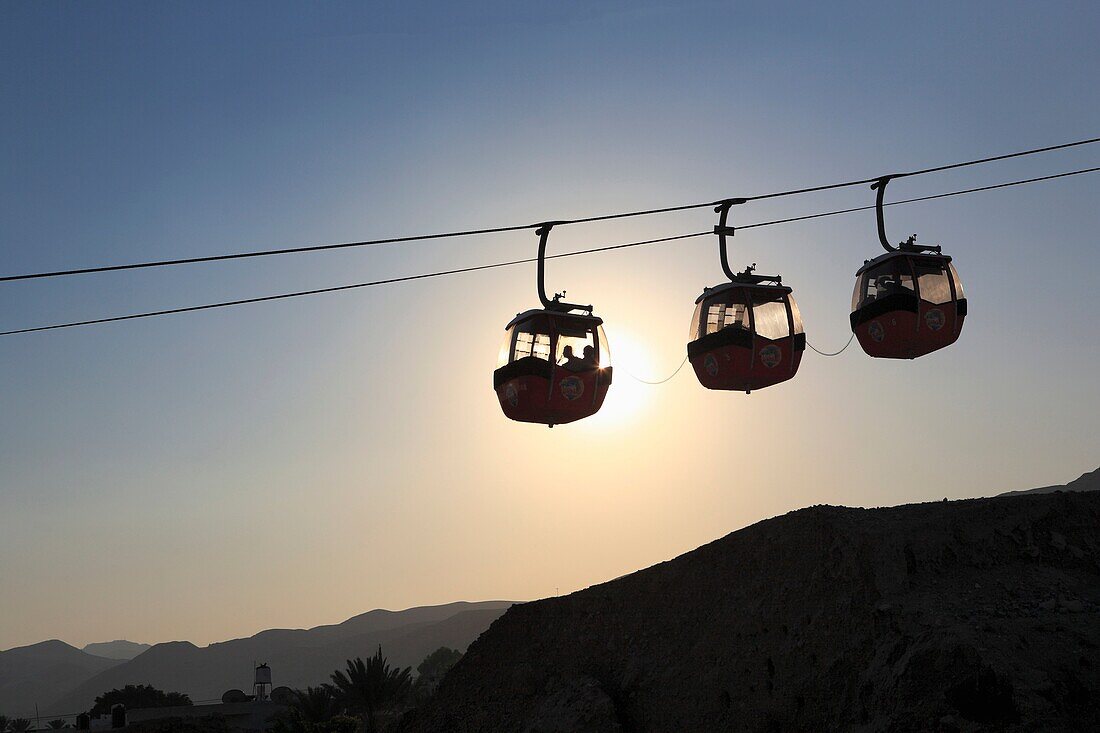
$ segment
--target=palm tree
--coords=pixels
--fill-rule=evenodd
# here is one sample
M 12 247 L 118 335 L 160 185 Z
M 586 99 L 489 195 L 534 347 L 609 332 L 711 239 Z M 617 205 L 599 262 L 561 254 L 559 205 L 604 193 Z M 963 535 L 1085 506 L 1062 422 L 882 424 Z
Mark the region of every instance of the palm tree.
M 8 716 L 0 715 L 0 733 L 2 733 L 7 730 L 9 722 Z
M 350 709 L 360 712 L 363 717 L 365 733 L 375 733 L 377 729 L 375 716 L 376 712 L 401 700 L 407 693 L 411 685 L 411 668 L 400 669 L 389 666 L 379 646 L 378 651 L 364 663 L 362 659 L 348 660 L 346 673 L 337 669 L 331 676 L 333 683 L 345 703 Z
M 330 723 L 343 711 L 332 687 L 326 684 L 319 687 L 308 687 L 304 690 L 293 690 L 289 701 L 289 707 L 278 715 L 274 728 L 274 733 L 322 733 L 330 729 Z M 352 729 L 358 727 L 358 721 L 347 717 L 343 718 L 352 723 Z
M 55 719 L 47 722 L 48 728 L 57 730 L 69 727 L 65 720 L 61 719 Z
M 319 687 L 308 687 L 304 690 L 294 690 L 291 705 L 308 723 L 321 723 L 327 721 L 340 712 L 340 707 L 332 689 L 326 685 Z
M 9 725 L 11 730 L 15 733 L 24 733 L 29 730 L 32 724 L 31 720 L 24 718 L 17 718 L 10 721 Z

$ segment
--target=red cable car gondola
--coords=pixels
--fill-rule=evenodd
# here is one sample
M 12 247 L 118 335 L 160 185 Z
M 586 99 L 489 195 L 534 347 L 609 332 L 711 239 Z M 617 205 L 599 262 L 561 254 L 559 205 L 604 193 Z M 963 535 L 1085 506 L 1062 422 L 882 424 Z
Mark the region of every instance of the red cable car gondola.
M 740 273 L 733 273 L 728 264 L 725 236 L 734 234 L 735 228 L 726 224 L 730 205 L 744 203 L 743 198 L 723 201 L 715 210 L 721 217 L 714 231 L 719 237 L 720 259 L 723 271 L 731 282 L 705 289 L 697 300 L 687 347 L 688 356 L 699 382 L 708 389 L 750 392 L 788 380 L 797 372 L 806 343 L 801 318 L 790 287 L 782 286 L 781 276 L 754 275 L 755 263 Z
M 544 288 L 545 250 L 548 234 L 556 222 L 542 224 L 536 232 L 540 239 L 537 272 L 538 292 L 543 308 L 520 313 L 508 323 L 494 376 L 494 387 L 504 414 L 512 420 L 550 425 L 572 422 L 595 414 L 601 407 L 612 379 L 609 350 L 601 319 L 593 314 L 591 305 L 585 306 L 562 302 L 563 292 L 548 300 Z
M 913 359 L 955 343 L 961 331 L 968 308 L 961 282 L 949 256 L 942 254 L 939 246 L 917 245 L 915 234 L 897 247 L 890 246 L 884 227 L 883 202 L 886 185 L 893 176 L 880 178 L 871 188 L 877 188 L 876 211 L 879 241 L 887 253 L 868 261 L 857 271 L 850 318 L 852 330 L 864 351 L 871 357 Z

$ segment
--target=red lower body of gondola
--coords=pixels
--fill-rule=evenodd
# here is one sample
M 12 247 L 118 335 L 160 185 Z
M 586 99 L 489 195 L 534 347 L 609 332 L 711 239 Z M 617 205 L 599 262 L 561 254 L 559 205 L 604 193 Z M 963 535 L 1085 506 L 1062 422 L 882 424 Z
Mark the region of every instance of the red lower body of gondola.
M 751 392 L 792 379 L 798 369 L 804 348 L 804 338 L 795 337 L 770 340 L 757 336 L 754 345 L 745 345 L 730 343 L 703 348 L 706 337 L 689 345 L 689 359 L 700 384 L 709 389 Z
M 877 358 L 914 359 L 953 344 L 958 338 L 961 332 L 966 313 L 966 300 L 956 303 L 936 304 L 920 301 L 916 311 L 909 309 L 892 310 L 881 313 L 868 314 L 864 308 L 852 314 L 853 330 L 860 345 L 867 354 Z
M 571 371 L 559 366 L 550 370 L 536 364 L 532 369 L 511 370 L 518 362 L 498 370 L 494 379 L 494 385 L 502 410 L 507 417 L 517 421 L 550 425 L 565 424 L 588 417 L 598 412 L 603 403 L 612 380 L 612 368 Z

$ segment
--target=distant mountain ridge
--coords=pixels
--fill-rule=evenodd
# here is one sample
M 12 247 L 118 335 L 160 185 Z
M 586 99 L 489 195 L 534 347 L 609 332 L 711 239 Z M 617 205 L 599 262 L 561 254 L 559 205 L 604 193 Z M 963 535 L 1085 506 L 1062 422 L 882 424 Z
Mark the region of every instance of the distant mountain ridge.
M 56 698 L 59 691 L 70 689 L 91 677 L 122 662 L 89 654 L 59 640 L 50 640 L 27 646 L 14 648 L 0 652 L 0 714 L 12 717 L 33 715 L 35 702 L 42 705 Z
M 92 655 L 115 660 L 129 660 L 149 649 L 152 645 L 122 640 L 116 640 L 108 642 L 91 643 L 83 646 L 82 651 Z
M 377 610 L 358 615 L 338 624 L 305 629 L 269 629 L 254 635 L 199 647 L 186 640 L 157 644 L 126 662 L 103 661 L 110 665 L 47 698 L 49 711 L 70 712 L 89 708 L 98 694 L 130 684 L 150 684 L 160 689 L 187 693 L 194 701 L 217 700 L 227 689 L 251 689 L 254 663 L 265 662 L 271 666 L 274 685 L 299 688 L 327 681 L 331 672 L 344 666 L 345 660 L 358 656 L 367 657 L 381 645 L 391 664 L 414 667 L 440 645 L 463 650 L 513 603 L 509 601 L 480 602 L 462 602 L 397 611 Z M 13 708 L 11 713 L 1 707 L 5 714 L 24 714 Z
M 272 667 L 274 684 L 301 687 L 326 681 L 333 670 L 343 667 L 345 659 L 371 655 L 380 644 L 392 664 L 414 667 L 440 645 L 463 650 L 511 605 L 511 601 L 460 602 L 395 611 L 377 609 L 350 618 L 343 622 L 306 629 L 268 629 L 251 636 L 199 647 L 185 640 L 149 645 L 122 640 L 90 644 L 81 650 L 56 639 L 0 652 L 0 714 L 15 717 L 34 717 L 36 702 L 41 714 L 57 716 L 90 709 L 95 697 L 108 690 L 128 684 L 150 684 L 165 690 L 184 692 L 195 701 L 218 699 L 228 688 L 251 689 L 253 662 L 266 662 Z M 132 655 L 127 658 L 109 658 L 123 654 Z
M 1060 491 L 1095 491 L 1100 490 L 1100 468 L 1083 474 L 1078 478 L 1064 485 L 1059 485 L 1043 487 L 1026 490 L 1011 491 L 1000 494 L 997 496 L 1010 496 L 1030 494 L 1042 494 Z

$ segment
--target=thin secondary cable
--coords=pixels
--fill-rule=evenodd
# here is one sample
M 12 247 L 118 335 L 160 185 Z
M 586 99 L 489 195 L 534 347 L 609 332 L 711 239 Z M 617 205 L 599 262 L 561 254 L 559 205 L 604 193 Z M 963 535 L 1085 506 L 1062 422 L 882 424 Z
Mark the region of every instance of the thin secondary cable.
M 444 276 L 536 262 L 538 258 L 524 258 L 514 260 L 346 285 L 208 304 L 97 319 L 12 330 L 0 332 L 0 336 L 5 336 L 151 317 L 293 298 L 303 296 L 335 292 Z M 1100 171 L 1100 166 L 1060 174 L 999 184 L 892 202 L 885 205 L 898 205 L 1032 183 L 1086 173 Z M 712 230 L 699 232 L 549 255 L 544 259 L 556 259 L 712 235 Z M 816 214 L 744 225 L 736 228 L 745 229 L 773 225 L 866 210 L 872 206 L 824 212 Z
M 658 385 L 663 384 L 669 381 L 677 375 L 688 361 L 688 357 L 686 355 L 684 359 L 671 375 L 663 379 L 656 381 L 651 381 L 640 378 L 624 368 L 628 376 L 638 382 L 649 385 Z
M 630 371 L 624 368 L 623 369 L 630 378 L 638 382 L 648 385 L 660 385 L 666 383 L 675 377 L 682 369 L 690 357 L 685 356 L 680 365 L 675 369 L 671 375 L 663 379 L 655 381 L 646 380 L 635 375 Z M 807 340 L 807 345 L 814 351 L 820 355 L 826 357 L 832 357 L 837 356 L 845 351 L 852 342 L 855 336 L 854 331 L 845 345 L 838 351 L 830 353 L 822 352 L 815 347 Z
M 372 246 L 526 230 L 539 227 L 541 223 L 504 226 L 422 235 L 416 235 L 342 243 L 305 246 L 166 260 L 2 276 L 0 282 L 85 274 L 220 261 L 267 256 Z M 921 175 L 1100 142 L 1100 137 L 1083 140 L 918 170 L 905 173 L 893 174 L 893 178 Z M 555 221 L 559 225 L 586 223 L 682 211 L 712 206 L 719 202 L 710 201 L 683 205 Z M 744 197 L 744 201 L 754 201 L 828 190 L 872 183 L 880 179 L 876 177 Z
M 820 355 L 826 357 L 834 357 L 839 355 L 845 351 L 854 339 L 855 333 L 853 332 L 845 346 L 835 352 L 827 353 L 821 351 L 815 347 L 807 339 L 806 343 L 811 349 Z
M 890 175 L 893 179 L 927 174 L 998 161 L 1092 143 L 1100 142 L 1100 137 L 1091 139 L 1022 151 L 979 159 L 949 164 Z M 745 201 L 750 201 L 815 192 L 878 182 L 883 176 L 871 178 L 775 193 L 746 197 Z
M 371 287 L 376 286 L 438 277 L 537 262 L 538 257 L 521 259 L 385 279 L 353 284 L 200 305 L 97 319 L 21 329 L 0 332 L 0 336 L 4 336 L 152 317 L 264 302 Z M 588 249 L 545 256 L 548 260 L 691 238 L 712 235 L 712 230 L 694 233 Z
M 888 202 L 884 202 L 884 207 L 906 204 L 1009 187 L 1056 179 L 1100 171 L 1100 167 L 1092 167 L 1062 173 L 961 190 Z M 794 222 L 870 210 L 875 210 L 875 205 L 863 206 L 837 210 L 737 226 L 737 230 L 754 228 Z

